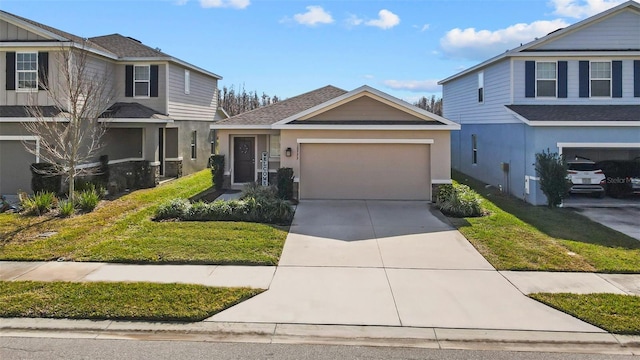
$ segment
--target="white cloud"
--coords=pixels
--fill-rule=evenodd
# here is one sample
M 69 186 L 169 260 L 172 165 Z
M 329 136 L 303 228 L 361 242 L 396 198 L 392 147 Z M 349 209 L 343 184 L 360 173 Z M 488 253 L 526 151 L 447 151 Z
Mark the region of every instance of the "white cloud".
M 176 5 L 180 6 L 184 5 L 189 1 L 187 0 L 175 0 L 174 3 Z
M 200 3 L 203 8 L 227 8 L 244 9 L 250 5 L 250 0 L 200 0 Z M 183 0 L 178 0 L 181 1 Z
M 330 13 L 326 12 L 322 7 L 318 6 L 307 6 L 306 9 L 309 10 L 305 13 L 295 14 L 293 18 L 297 22 L 303 25 L 314 26 L 318 24 L 329 24 L 334 22 L 334 20 Z
M 394 27 L 400 23 L 400 19 L 397 15 L 386 9 L 383 9 L 378 12 L 379 17 L 378 19 L 370 20 L 365 23 L 365 25 L 377 27 L 381 29 L 389 29 Z
M 499 29 L 494 31 L 486 30 L 477 30 L 474 28 L 468 28 L 464 29 L 456 28 L 448 31 L 444 37 L 440 39 L 441 49 L 446 56 L 454 58 L 460 58 L 472 60 L 482 60 L 496 55 L 500 53 L 534 40 L 560 28 L 568 26 L 568 24 L 561 19 L 557 19 L 552 21 L 536 21 L 529 24 L 523 23 L 516 24 L 503 29 Z
M 551 0 L 550 3 L 554 8 L 554 14 L 565 17 L 580 18 L 591 16 L 609 9 L 624 2 L 624 0 Z
M 370 74 L 366 74 L 362 76 L 364 77 L 363 78 L 370 80 L 375 78 L 375 76 Z
M 347 27 L 350 28 L 355 27 L 360 25 L 365 21 L 356 15 L 350 15 L 345 21 Z
M 396 90 L 405 90 L 415 92 L 437 92 L 441 91 L 440 85 L 437 84 L 438 80 L 386 80 L 382 83 L 389 88 Z

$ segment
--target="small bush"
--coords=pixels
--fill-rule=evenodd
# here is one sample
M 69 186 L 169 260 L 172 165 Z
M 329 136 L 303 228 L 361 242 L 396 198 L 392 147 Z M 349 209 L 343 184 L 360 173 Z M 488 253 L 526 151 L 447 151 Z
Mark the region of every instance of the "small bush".
M 291 200 L 293 197 L 293 184 L 294 174 L 292 168 L 279 168 L 277 171 L 277 190 L 279 199 Z
M 155 217 L 156 220 L 173 219 L 181 219 L 185 218 L 188 210 L 191 206 L 189 202 L 185 199 L 173 199 L 167 203 L 160 205 L 156 212 Z
M 86 212 L 90 212 L 94 210 L 100 200 L 101 196 L 95 188 L 91 190 L 85 190 L 80 192 L 76 194 L 76 204 L 81 211 Z
M 244 186 L 243 191 L 242 189 L 241 199 L 256 198 L 254 199 L 265 200 L 272 199 L 276 197 L 276 191 L 273 187 L 267 186 L 263 186 L 258 183 L 254 182 L 255 183 L 250 183 Z
M 20 197 L 21 205 L 23 212 L 27 215 L 37 215 L 39 216 L 48 212 L 56 205 L 57 201 L 54 193 L 50 192 L 37 192 L 34 196 L 30 197 L 23 193 Z
M 547 199 L 547 207 L 554 208 L 560 205 L 567 194 L 570 187 L 567 182 L 567 166 L 563 158 L 557 153 L 553 153 L 549 149 L 535 154 L 536 162 L 534 165 L 537 176 L 540 177 L 540 187 Z
M 445 215 L 455 217 L 477 217 L 483 215 L 483 211 L 480 197 L 468 186 L 456 183 L 452 185 L 444 185 L 439 187 L 437 198 L 436 205 Z
M 224 166 L 225 164 L 224 155 L 211 155 L 209 159 L 209 164 L 211 168 L 213 185 L 216 190 L 222 189 L 224 181 Z
M 59 169 L 55 164 L 47 163 L 32 163 L 31 168 L 32 177 L 31 184 L 31 188 L 34 193 L 43 192 L 50 192 L 54 194 L 59 194 L 61 191 L 62 181 L 62 177 L 59 173 Z
M 71 201 L 67 200 L 63 200 L 58 203 L 58 207 L 60 216 L 63 217 L 68 217 L 74 214 L 75 210 L 75 206 L 74 205 Z

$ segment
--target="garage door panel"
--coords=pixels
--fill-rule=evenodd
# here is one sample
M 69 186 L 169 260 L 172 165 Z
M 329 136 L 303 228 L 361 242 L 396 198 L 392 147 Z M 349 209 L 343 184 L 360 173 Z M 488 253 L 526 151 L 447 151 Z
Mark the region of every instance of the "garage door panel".
M 0 194 L 7 195 L 14 195 L 21 191 L 31 192 L 31 177 L 30 164 L 35 162 L 35 156 L 27 151 L 21 141 L 7 140 L 2 140 L 0 143 Z
M 431 187 L 429 170 L 430 150 L 429 145 L 423 144 L 302 144 L 300 161 L 301 165 L 300 190 L 302 199 L 383 199 L 406 200 L 429 200 Z

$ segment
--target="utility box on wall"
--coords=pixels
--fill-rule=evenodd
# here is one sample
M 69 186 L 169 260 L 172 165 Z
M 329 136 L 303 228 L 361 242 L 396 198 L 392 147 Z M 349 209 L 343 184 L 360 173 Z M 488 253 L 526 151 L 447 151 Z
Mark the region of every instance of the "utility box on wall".
M 501 164 L 501 168 L 503 172 L 509 172 L 509 163 L 502 162 Z

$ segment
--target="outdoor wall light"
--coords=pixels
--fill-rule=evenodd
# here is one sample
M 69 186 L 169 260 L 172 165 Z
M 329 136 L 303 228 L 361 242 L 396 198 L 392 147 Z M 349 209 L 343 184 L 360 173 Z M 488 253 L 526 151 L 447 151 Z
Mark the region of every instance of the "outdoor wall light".
M 286 147 L 285 153 L 286 157 L 291 157 L 292 153 L 292 150 L 289 146 L 287 149 Z

